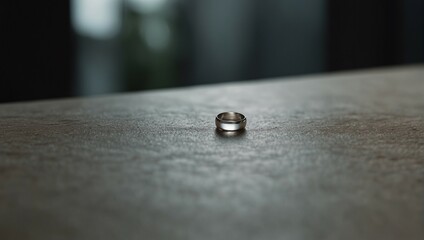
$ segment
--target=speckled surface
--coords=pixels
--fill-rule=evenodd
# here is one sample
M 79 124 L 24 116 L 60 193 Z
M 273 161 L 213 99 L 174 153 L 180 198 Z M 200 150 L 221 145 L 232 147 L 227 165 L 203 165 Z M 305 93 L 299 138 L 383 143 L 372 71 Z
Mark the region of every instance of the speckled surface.
M 231 239 L 424 239 L 424 66 L 362 71 L 257 82 L 239 83 L 107 96 L 91 98 L 8 104 L 0 104 L 0 239 Z M 214 117 L 222 111 L 237 111 L 245 114 L 248 120 L 246 131 L 236 136 L 226 136 L 215 131 Z

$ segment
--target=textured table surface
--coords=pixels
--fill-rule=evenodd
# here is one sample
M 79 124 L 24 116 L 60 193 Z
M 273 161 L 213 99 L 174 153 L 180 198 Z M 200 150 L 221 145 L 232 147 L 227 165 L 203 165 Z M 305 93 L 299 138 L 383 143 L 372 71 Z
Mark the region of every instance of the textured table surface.
M 229 84 L 85 98 L 6 104 L 0 105 L 0 239 L 206 239 L 424 239 L 424 66 L 414 66 Z M 214 118 L 217 113 L 230 110 L 242 112 L 248 117 L 247 131 L 230 137 L 215 131 Z

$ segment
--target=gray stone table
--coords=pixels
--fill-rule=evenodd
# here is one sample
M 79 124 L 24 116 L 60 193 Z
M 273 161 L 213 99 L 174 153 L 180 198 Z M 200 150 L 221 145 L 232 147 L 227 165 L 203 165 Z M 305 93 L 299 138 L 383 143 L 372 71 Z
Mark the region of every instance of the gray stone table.
M 424 65 L 267 80 L 94 97 L 6 104 L 0 104 L 0 239 L 88 239 L 286 239 L 424 239 Z M 248 117 L 247 131 L 231 136 L 215 132 L 214 121 L 216 113 L 230 110 L 242 112 Z

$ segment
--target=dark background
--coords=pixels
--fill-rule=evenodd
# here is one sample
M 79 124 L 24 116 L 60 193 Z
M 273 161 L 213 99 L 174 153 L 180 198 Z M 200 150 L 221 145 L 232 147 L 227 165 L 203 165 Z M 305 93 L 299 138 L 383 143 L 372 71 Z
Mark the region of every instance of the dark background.
M 383 0 L 290 0 L 286 1 L 268 0 L 178 0 L 65 0 L 59 1 L 17 1 L 3 3 L 0 9 L 1 19 L 1 49 L 0 102 L 16 101 L 89 95 L 231 81 L 246 80 L 283 76 L 424 62 L 424 1 L 416 0 L 395 1 Z

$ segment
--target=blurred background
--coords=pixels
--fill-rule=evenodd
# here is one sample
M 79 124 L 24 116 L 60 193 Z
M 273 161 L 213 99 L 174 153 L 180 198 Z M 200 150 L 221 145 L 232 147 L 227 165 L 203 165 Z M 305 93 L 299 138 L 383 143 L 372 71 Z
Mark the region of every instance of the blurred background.
M 48 1 L 17 1 L 1 3 L 1 49 L 0 102 L 4 102 L 102 94 L 244 80 L 258 81 L 264 78 L 414 63 L 424 62 L 424 1 L 418 0 L 199 0 L 74 0 Z

